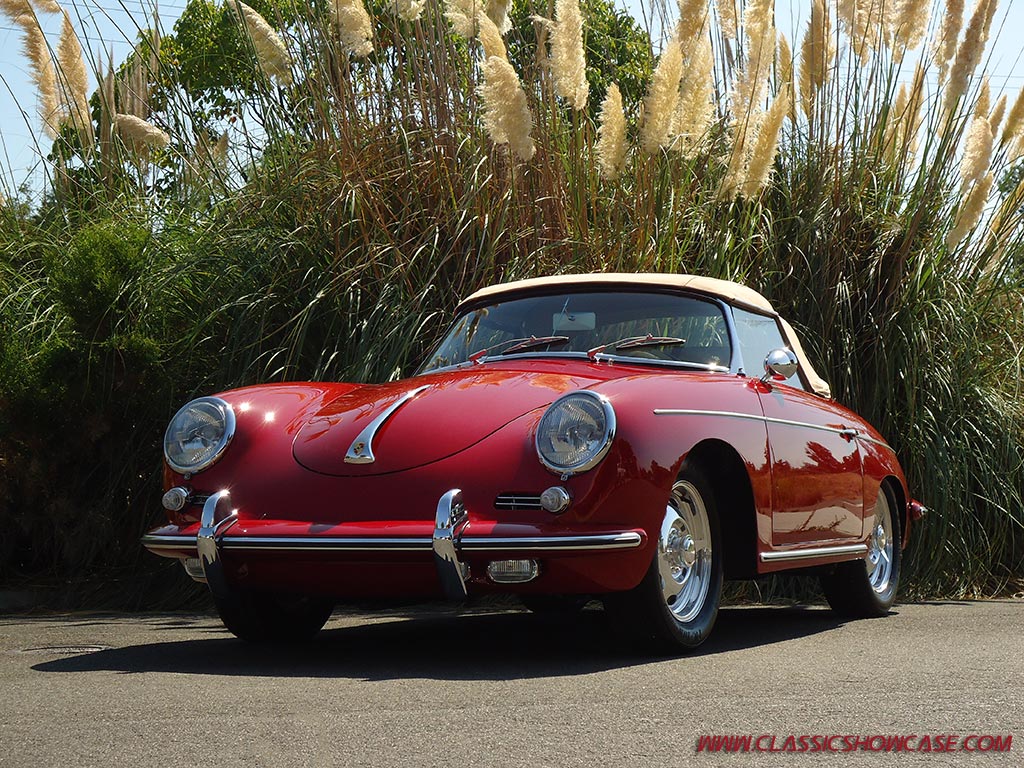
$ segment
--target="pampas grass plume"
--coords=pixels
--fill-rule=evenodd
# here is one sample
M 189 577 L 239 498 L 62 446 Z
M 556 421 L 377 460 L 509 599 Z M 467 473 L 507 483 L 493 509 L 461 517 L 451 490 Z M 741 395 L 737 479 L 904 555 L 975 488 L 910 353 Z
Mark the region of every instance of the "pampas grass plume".
M 989 79 L 986 75 L 983 79 L 974 108 L 974 117 L 987 116 L 991 108 L 991 92 Z
M 988 170 L 993 148 L 993 138 L 991 126 L 986 116 L 974 117 L 969 130 L 960 169 L 960 173 L 964 189 L 980 180 Z
M 736 0 L 714 0 L 714 4 L 717 11 L 722 34 L 727 40 L 736 40 L 738 33 L 738 21 Z
M 767 91 L 768 77 L 775 58 L 776 35 L 772 21 L 773 0 L 749 0 L 744 15 L 744 29 L 746 37 L 747 58 L 743 69 L 738 73 L 732 98 L 733 105 L 734 123 L 746 122 L 748 115 L 761 109 Z
M 282 40 L 262 15 L 241 1 L 236 0 L 238 8 L 254 47 L 258 63 L 265 74 L 286 83 L 291 82 L 291 59 Z
M 988 119 L 994 136 L 999 129 L 1006 110 L 1007 100 L 1006 94 L 1002 94 L 997 101 L 990 114 Z
M 611 180 L 617 178 L 624 168 L 627 149 L 626 132 L 626 123 L 621 95 L 618 85 L 613 83 L 608 89 L 606 96 L 602 102 L 599 115 L 598 140 L 595 149 L 600 173 L 603 178 Z
M 679 11 L 680 15 L 677 25 L 677 36 L 681 45 L 686 49 L 693 40 L 706 31 L 710 10 L 710 4 L 705 0 L 678 0 Z
M 23 27 L 23 50 L 32 67 L 32 75 L 38 89 L 39 113 L 44 133 L 51 138 L 56 138 L 59 127 L 65 118 L 58 92 L 56 69 L 46 40 L 35 16 L 30 11 L 30 15 L 21 15 L 14 20 Z
M 371 20 L 362 0 L 331 0 L 330 7 L 332 20 L 338 32 L 339 40 L 346 51 L 358 58 L 365 57 L 373 51 L 372 39 L 373 33 Z
M 956 52 L 957 42 L 963 22 L 965 6 L 964 0 L 946 0 L 945 6 L 939 31 L 936 37 L 934 51 L 934 59 L 939 71 L 941 81 L 945 79 Z
M 93 129 L 89 107 L 89 90 L 88 71 L 79 40 L 68 14 L 64 12 L 63 17 L 61 37 L 58 46 L 58 61 L 63 78 L 62 82 L 64 99 L 67 106 L 67 116 L 71 121 L 76 130 L 82 134 L 84 146 L 91 147 L 94 140 Z
M 978 0 L 951 67 L 945 93 L 945 108 L 947 112 L 951 111 L 966 91 L 968 83 L 979 64 L 987 42 L 989 31 L 994 14 L 996 0 Z
M 946 238 L 946 244 L 949 249 L 955 248 L 978 223 L 982 215 L 994 182 L 994 173 L 987 173 L 973 188 L 961 207 L 953 228 Z
M 118 133 L 127 144 L 136 151 L 142 153 L 151 148 L 162 148 L 168 146 L 170 140 L 167 134 L 149 122 L 133 115 L 117 114 L 114 120 L 114 126 Z
M 581 110 L 586 108 L 589 91 L 589 86 L 586 76 L 586 65 L 583 41 L 583 24 L 578 0 L 555 0 L 555 18 L 550 37 L 551 58 L 550 62 L 556 94 L 567 100 L 575 110 Z
M 705 134 L 715 114 L 713 69 L 714 61 L 710 38 L 702 34 L 690 55 L 688 64 L 681 83 L 679 97 L 671 132 L 677 139 L 675 146 L 685 157 L 693 157 L 701 139 Z
M 649 155 L 657 152 L 659 148 L 668 145 L 671 124 L 674 117 L 679 96 L 679 90 L 683 67 L 682 49 L 674 36 L 669 40 L 656 65 L 644 104 L 643 122 L 641 128 L 641 146 Z
M 783 84 L 788 83 L 792 83 L 794 74 L 792 49 L 784 33 L 780 33 L 778 41 L 776 57 L 777 61 L 777 69 L 778 81 Z
M 527 161 L 535 155 L 535 146 L 531 136 L 533 122 L 523 87 L 512 65 L 504 58 L 497 56 L 489 56 L 481 67 L 483 78 L 479 91 L 483 104 L 483 124 L 494 142 L 507 144 L 520 159 Z
M 477 25 L 476 21 L 478 14 L 483 11 L 483 4 L 481 0 L 444 0 L 444 13 L 456 34 L 468 39 L 477 36 Z
M 777 151 L 779 134 L 784 120 L 790 109 L 789 94 L 783 89 L 767 110 L 751 150 L 751 155 L 746 177 L 740 188 L 740 194 L 747 199 L 755 197 L 767 184 L 771 176 Z
M 399 18 L 406 21 L 415 21 L 419 19 L 426 4 L 426 0 L 390 0 L 390 10 Z
M 502 36 L 510 31 L 512 26 L 509 16 L 509 11 L 511 4 L 511 0 L 486 0 L 485 11 L 487 15 L 494 23 Z
M 494 57 L 507 60 L 507 52 L 499 28 L 487 14 L 480 12 L 477 18 L 478 37 L 482 47 L 485 60 Z
M 788 40 L 784 34 L 780 33 L 777 46 L 777 79 L 782 84 L 780 88 L 787 92 L 790 105 L 788 115 L 793 123 L 797 121 L 797 96 L 793 53 Z
M 894 51 L 898 59 L 902 59 L 903 51 L 916 49 L 921 43 L 927 30 L 931 3 L 930 0 L 897 0 L 891 8 L 886 6 L 884 16 L 890 23 L 889 33 Z
M 0 8 L 12 21 L 16 21 L 23 24 L 22 18 L 32 18 L 34 15 L 32 7 L 27 0 L 0 0 Z
M 823 0 L 814 0 L 811 10 L 811 14 L 801 47 L 800 76 L 800 85 L 803 111 L 810 117 L 813 111 L 817 93 L 827 81 L 835 53 L 830 20 Z
M 1017 137 L 1024 125 L 1024 89 L 1020 90 L 1007 117 L 1000 141 L 1000 146 L 1004 146 Z

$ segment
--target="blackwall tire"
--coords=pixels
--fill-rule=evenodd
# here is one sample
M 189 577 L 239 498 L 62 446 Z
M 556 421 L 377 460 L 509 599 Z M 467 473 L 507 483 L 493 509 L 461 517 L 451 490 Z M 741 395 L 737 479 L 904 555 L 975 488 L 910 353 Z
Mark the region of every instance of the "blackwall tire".
M 838 564 L 833 571 L 821 578 L 822 587 L 829 605 L 839 615 L 851 618 L 872 618 L 887 615 L 895 602 L 901 570 L 902 558 L 899 520 L 896 516 L 896 503 L 888 487 L 883 486 L 879 494 L 876 511 L 868 541 L 868 552 L 864 559 Z
M 232 595 L 230 600 L 216 602 L 217 610 L 226 628 L 237 637 L 248 642 L 258 644 L 288 644 L 308 641 L 325 625 L 333 610 L 333 603 L 327 599 L 305 596 L 288 596 L 269 593 L 245 591 Z
M 642 647 L 658 652 L 671 653 L 687 652 L 700 646 L 710 635 L 718 614 L 723 582 L 723 551 L 717 507 L 711 485 L 699 467 L 685 463 L 672 489 L 662 522 L 652 563 L 640 584 L 629 592 L 607 595 L 605 601 L 606 609 L 619 630 L 639 641 Z

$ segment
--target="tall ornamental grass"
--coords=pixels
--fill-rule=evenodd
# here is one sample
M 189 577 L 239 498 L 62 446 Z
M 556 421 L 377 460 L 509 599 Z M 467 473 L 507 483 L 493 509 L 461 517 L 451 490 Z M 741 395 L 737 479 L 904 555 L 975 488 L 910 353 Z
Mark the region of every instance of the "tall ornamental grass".
M 237 384 L 290 379 L 388 379 L 411 371 L 436 339 L 458 298 L 486 283 L 554 272 L 625 271 L 695 272 L 742 281 L 762 291 L 799 329 L 837 397 L 873 421 L 898 450 L 914 492 L 932 511 L 915 533 L 907 574 L 910 594 L 956 597 L 1022 590 L 1024 456 L 1021 381 L 1024 98 L 987 78 L 983 51 L 999 20 L 997 2 L 813 0 L 806 25 L 792 41 L 776 30 L 772 0 L 679 0 L 653 42 L 604 0 L 510 3 L 503 0 L 261 2 L 191 3 L 171 32 L 146 19 L 133 53 L 118 65 L 75 36 L 76 9 L 25 0 L 0 0 L 0 7 L 24 32 L 26 61 L 39 88 L 39 151 L 45 159 L 41 196 L 8 187 L 0 213 L 0 579 L 133 584 L 122 604 L 154 604 L 166 573 L 137 547 L 138 535 L 159 519 L 160 435 L 168 417 L 187 397 Z M 61 12 L 66 22 L 56 48 L 41 34 L 37 19 Z

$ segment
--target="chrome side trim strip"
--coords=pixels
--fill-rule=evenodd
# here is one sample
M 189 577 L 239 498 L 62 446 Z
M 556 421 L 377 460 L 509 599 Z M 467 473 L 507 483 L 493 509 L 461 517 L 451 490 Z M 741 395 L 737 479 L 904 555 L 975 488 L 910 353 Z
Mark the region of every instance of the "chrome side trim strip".
M 874 443 L 891 450 L 891 446 L 884 442 L 865 435 L 854 429 L 832 427 L 759 415 L 725 411 L 693 409 L 661 409 L 657 408 L 652 411 L 656 415 L 679 415 L 720 416 L 730 418 L 735 418 L 817 430 L 841 435 L 849 439 L 854 438 Z
M 867 547 L 864 543 L 854 545 L 841 545 L 786 551 L 762 552 L 759 559 L 763 562 L 785 561 L 827 557 L 833 557 L 855 555 L 866 555 Z
M 466 536 L 461 539 L 461 550 L 475 552 L 517 550 L 574 551 L 621 549 L 632 549 L 640 546 L 642 538 L 638 532 L 625 532 L 613 534 L 602 534 L 567 536 L 535 537 L 502 537 Z
M 373 463 L 375 459 L 372 448 L 372 441 L 383 424 L 400 408 L 418 394 L 430 386 L 425 385 L 409 391 L 400 397 L 382 412 L 355 437 L 344 458 L 344 463 L 355 464 L 366 464 Z

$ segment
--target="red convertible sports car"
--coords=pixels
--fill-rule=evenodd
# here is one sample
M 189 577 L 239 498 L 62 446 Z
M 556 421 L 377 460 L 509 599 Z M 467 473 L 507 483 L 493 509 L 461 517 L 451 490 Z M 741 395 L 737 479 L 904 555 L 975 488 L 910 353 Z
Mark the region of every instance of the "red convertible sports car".
M 191 401 L 174 416 L 164 437 L 167 524 L 145 535 L 143 545 L 156 554 L 180 559 L 189 575 L 208 585 L 226 628 L 247 641 L 287 641 L 311 636 L 323 626 L 338 598 L 465 596 L 510 591 L 534 609 L 569 608 L 594 595 L 638 636 L 666 650 L 692 649 L 708 637 L 716 618 L 724 580 L 803 568 L 820 576 L 831 608 L 847 616 L 883 616 L 895 601 L 903 547 L 923 508 L 911 498 L 894 451 L 870 424 L 836 403 L 805 357 L 795 333 L 761 294 L 734 282 L 684 275 L 591 274 L 550 277 L 487 287 L 462 301 L 450 330 L 415 377 L 385 384 L 289 383 L 246 387 Z

